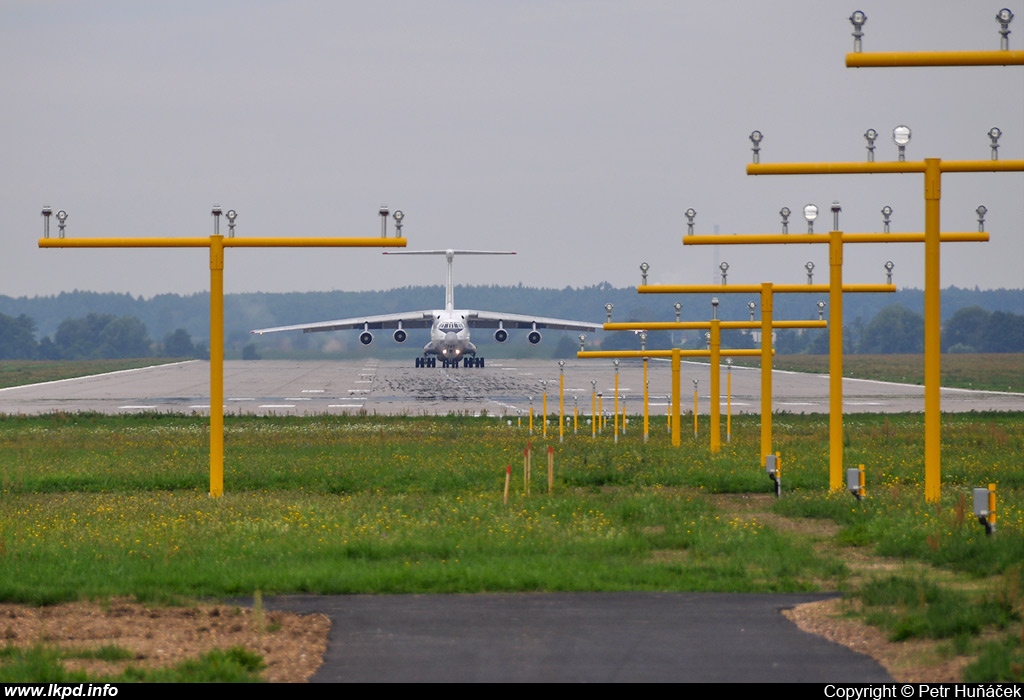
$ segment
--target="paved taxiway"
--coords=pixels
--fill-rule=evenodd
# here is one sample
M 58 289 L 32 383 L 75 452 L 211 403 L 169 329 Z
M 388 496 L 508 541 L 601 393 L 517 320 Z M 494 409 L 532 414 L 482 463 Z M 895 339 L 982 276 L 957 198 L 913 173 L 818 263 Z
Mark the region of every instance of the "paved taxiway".
M 892 683 L 892 678 L 877 662 L 842 646 L 799 630 L 779 612 L 802 603 L 835 596 L 826 594 L 619 593 L 534 593 L 522 594 L 424 595 L 282 596 L 264 598 L 266 608 L 325 614 L 333 621 L 324 663 L 311 680 L 315 682 L 583 682 Z
M 410 361 L 365 360 L 317 361 L 227 361 L 224 369 L 225 411 L 230 414 L 303 415 L 353 413 L 422 415 L 456 413 L 510 416 L 525 414 L 531 405 L 540 412 L 543 392 L 547 391 L 548 413 L 558 413 L 559 366 L 554 360 L 488 360 L 485 369 L 415 369 Z M 130 413 L 147 411 L 206 414 L 209 410 L 209 364 L 193 361 L 0 390 L 0 413 L 13 414 L 92 411 L 107 413 Z M 923 386 L 843 379 L 843 412 L 923 412 Z M 570 415 L 576 403 L 581 414 L 590 414 L 592 388 L 603 394 L 605 411 L 611 410 L 614 400 L 615 372 L 610 360 L 570 360 L 564 366 L 565 412 Z M 814 413 L 828 412 L 828 376 L 774 371 L 773 376 L 773 411 Z M 946 412 L 983 411 L 1024 411 L 1024 394 L 942 389 L 942 409 Z M 732 412 L 760 413 L 760 370 L 732 367 Z M 683 362 L 681 384 L 683 411 L 693 410 L 693 378 L 698 380 L 699 412 L 709 411 L 710 366 Z M 642 413 L 643 377 L 641 361 L 622 361 L 619 370 L 619 395 L 630 414 Z M 648 374 L 651 415 L 665 414 L 672 383 L 669 362 L 651 360 Z M 726 372 L 723 367 L 721 405 L 726 411 Z

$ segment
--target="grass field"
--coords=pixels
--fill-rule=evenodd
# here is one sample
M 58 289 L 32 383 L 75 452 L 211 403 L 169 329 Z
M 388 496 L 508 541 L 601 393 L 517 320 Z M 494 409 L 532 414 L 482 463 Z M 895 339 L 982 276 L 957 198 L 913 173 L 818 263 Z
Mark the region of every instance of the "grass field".
M 169 602 L 243 594 L 528 591 L 845 591 L 850 611 L 888 630 L 891 639 L 939 639 L 941 654 L 975 658 L 964 677 L 975 680 L 1024 680 L 1022 563 L 1024 558 L 1024 414 L 960 414 L 943 416 L 943 496 L 940 504 L 925 504 L 923 496 L 923 424 L 921 415 L 855 415 L 845 419 L 845 462 L 866 464 L 868 495 L 863 501 L 828 491 L 828 417 L 780 414 L 775 417 L 776 449 L 783 453 L 783 497 L 776 500 L 759 465 L 757 416 L 734 416 L 732 441 L 714 456 L 707 449 L 707 423 L 702 421 L 700 438 L 673 449 L 661 425 L 645 444 L 635 428 L 613 444 L 608 430 L 596 440 L 585 434 L 546 442 L 496 418 L 316 417 L 228 417 L 226 424 L 225 496 L 208 498 L 208 425 L 200 416 L 55 414 L 37 417 L 0 417 L 0 600 L 42 604 L 87 597 L 130 596 L 144 601 Z M 970 488 L 991 483 L 998 488 L 998 530 L 987 537 L 970 512 Z M 863 572 L 852 561 L 862 555 L 904 562 L 897 569 Z M 0 670 L 35 661 L 11 647 L 0 647 Z M 732 494 L 764 505 L 745 513 L 726 507 Z M 526 495 L 523 449 L 532 442 L 533 479 Z M 547 447 L 553 447 L 553 491 L 547 493 Z M 512 467 L 508 504 L 502 499 L 508 465 Z M 803 526 L 780 528 L 779 519 Z
M 115 371 L 166 364 L 180 360 L 164 358 L 142 358 L 136 359 L 65 361 L 42 361 L 0 360 L 0 388 L 26 385 L 36 383 L 93 375 Z
M 994 353 L 990 354 L 946 354 L 941 357 L 942 386 L 947 387 L 999 391 L 1024 392 L 1024 353 Z M 845 355 L 843 359 L 843 372 L 846 377 L 870 379 L 922 385 L 924 375 L 922 355 Z M 776 369 L 827 374 L 829 369 L 829 357 L 825 355 L 789 355 L 776 357 L 773 364 Z M 735 363 L 758 367 L 758 361 L 740 357 Z
M 131 596 L 152 601 L 284 592 L 346 593 L 659 590 L 770 591 L 846 590 L 853 600 L 871 587 L 854 577 L 844 559 L 817 546 L 818 539 L 772 527 L 766 518 L 739 517 L 721 509 L 716 493 L 769 493 L 772 484 L 758 467 L 756 416 L 734 418 L 733 441 L 715 456 L 709 453 L 704 439 L 673 449 L 659 432 L 645 445 L 635 430 L 613 444 L 609 438 L 572 437 L 554 447 L 555 472 L 553 493 L 547 493 L 546 446 L 534 437 L 532 495 L 525 495 L 523 468 L 526 431 L 488 418 L 228 418 L 225 497 L 208 498 L 207 428 L 204 419 L 167 416 L 55 415 L 0 419 L 0 600 L 46 603 L 83 597 Z M 923 502 L 921 416 L 858 416 L 847 419 L 847 461 L 868 464 L 869 497 L 863 501 L 827 491 L 827 417 L 779 415 L 776 422 L 777 446 L 784 456 L 784 496 L 772 508 L 781 516 L 837 523 L 836 541 L 880 555 L 915 561 L 960 577 L 953 608 L 970 611 L 971 625 L 934 632 L 927 624 L 929 605 L 914 612 L 897 597 L 885 605 L 908 619 L 894 635 L 951 634 L 965 652 L 976 652 L 983 635 L 1020 635 L 1020 567 L 1024 557 L 1024 474 L 1017 459 L 1024 450 L 1024 415 L 967 413 L 944 418 L 944 491 L 941 505 Z M 969 513 L 969 488 L 992 482 L 999 486 L 998 534 L 988 538 Z M 999 646 L 1009 665 L 1024 661 L 1022 648 Z M 506 465 L 513 466 L 509 504 L 502 499 Z M 914 578 L 889 587 L 943 586 Z

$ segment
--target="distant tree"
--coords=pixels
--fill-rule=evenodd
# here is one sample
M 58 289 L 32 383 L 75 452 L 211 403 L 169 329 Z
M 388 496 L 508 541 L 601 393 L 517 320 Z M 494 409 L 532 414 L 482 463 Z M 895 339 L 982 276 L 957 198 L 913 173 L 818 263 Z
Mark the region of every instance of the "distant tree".
M 578 342 L 573 340 L 573 337 L 568 334 L 563 334 L 556 346 L 551 357 L 558 359 L 574 358 L 579 347 Z
M 894 304 L 883 308 L 865 327 L 861 341 L 861 352 L 868 354 L 885 354 L 918 353 L 923 351 L 924 320 L 921 315 L 899 304 Z
M 242 348 L 242 360 L 258 360 L 262 358 L 257 351 L 255 344 L 250 342 Z
M 1011 352 L 1017 353 L 1024 352 L 1024 316 L 995 310 L 989 317 L 981 333 L 981 352 L 992 352 L 996 353 Z
M 163 354 L 168 357 L 195 357 L 196 353 L 196 349 L 189 333 L 183 328 L 179 328 L 165 337 L 163 343 Z
M 129 358 L 146 357 L 152 355 L 151 342 L 145 325 L 137 318 L 130 316 L 122 316 L 112 320 L 103 328 L 99 338 L 99 357 L 106 358 Z
M 947 320 L 942 329 L 941 336 L 941 346 L 943 352 L 977 352 L 982 345 L 984 332 L 992 314 L 978 305 L 960 309 Z
M 15 318 L 0 313 L 0 359 L 32 359 L 38 356 L 38 345 L 35 339 L 35 324 L 33 319 L 23 314 Z
M 97 359 L 137 357 L 146 357 L 151 355 L 151 345 L 145 325 L 137 318 L 130 316 L 116 317 L 110 314 L 89 313 L 86 317 L 78 319 L 67 319 L 60 324 L 55 335 L 54 343 L 63 359 Z

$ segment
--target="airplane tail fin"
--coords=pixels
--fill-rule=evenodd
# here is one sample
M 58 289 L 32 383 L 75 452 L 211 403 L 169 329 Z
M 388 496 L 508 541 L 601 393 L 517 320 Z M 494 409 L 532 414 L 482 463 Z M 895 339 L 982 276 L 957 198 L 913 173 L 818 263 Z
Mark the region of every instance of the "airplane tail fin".
M 452 249 L 442 250 L 383 251 L 387 255 L 445 255 L 447 260 L 447 269 L 445 291 L 446 295 L 445 302 L 445 310 L 454 310 L 452 263 L 455 255 L 515 255 L 515 251 L 495 251 Z

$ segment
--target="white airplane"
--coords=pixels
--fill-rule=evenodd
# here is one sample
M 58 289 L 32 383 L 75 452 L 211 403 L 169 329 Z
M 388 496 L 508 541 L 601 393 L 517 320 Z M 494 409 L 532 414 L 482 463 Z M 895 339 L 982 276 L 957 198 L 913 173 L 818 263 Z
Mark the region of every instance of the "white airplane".
M 408 336 L 407 329 L 430 328 L 430 341 L 423 347 L 423 356 L 415 359 L 415 367 L 435 367 L 439 357 L 443 367 L 485 367 L 485 358 L 477 356 L 477 348 L 470 340 L 470 328 L 494 328 L 493 336 L 496 342 L 503 343 L 509 338 L 508 329 L 529 329 L 527 340 L 535 345 L 541 342 L 542 337 L 539 329 L 598 331 L 602 326 L 593 323 L 488 311 L 454 309 L 452 266 L 454 255 L 513 255 L 511 251 L 446 250 L 384 252 L 391 255 L 445 255 L 447 262 L 445 305 L 444 310 L 427 310 L 343 319 L 252 330 L 254 334 L 301 330 L 305 333 L 351 329 L 362 329 L 358 339 L 364 346 L 373 342 L 372 329 L 395 329 L 392 335 L 395 342 L 404 343 Z

